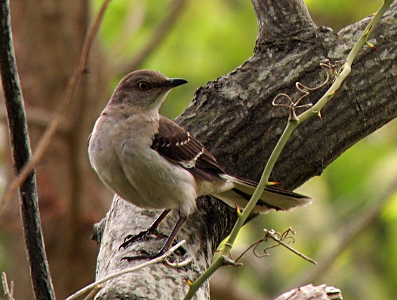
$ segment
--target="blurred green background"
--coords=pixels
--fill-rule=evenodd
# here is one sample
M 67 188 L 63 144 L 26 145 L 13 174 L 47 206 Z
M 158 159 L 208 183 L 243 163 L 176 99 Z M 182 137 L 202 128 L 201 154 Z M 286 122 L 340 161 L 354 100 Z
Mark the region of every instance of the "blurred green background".
M 224 268 L 212 278 L 212 299 L 268 299 L 291 288 L 308 283 L 332 285 L 341 289 L 345 299 L 382 300 L 396 299 L 397 290 L 397 241 L 396 237 L 397 202 L 394 198 L 384 199 L 383 193 L 388 183 L 395 175 L 395 167 L 397 163 L 396 150 L 395 121 L 373 134 L 358 143 L 339 158 L 319 177 L 313 179 L 297 190 L 311 196 L 315 199 L 312 205 L 286 213 L 272 213 L 258 218 L 245 227 L 235 251 L 235 256 L 261 235 L 261 228 L 272 228 L 281 232 L 291 227 L 297 231 L 295 247 L 319 262 L 319 266 L 314 266 L 282 248 L 269 250 L 270 256 L 256 259 L 251 253 L 243 259 L 244 268 Z M 171 77 L 182 77 L 190 82 L 174 91 L 161 112 L 171 118 L 182 112 L 191 99 L 196 88 L 233 70 L 252 55 L 257 32 L 256 18 L 250 1 L 228 0 L 188 1 L 169 34 L 139 67 L 157 70 Z M 112 2 L 100 32 L 100 38 L 106 53 L 117 75 L 120 66 L 132 60 L 149 40 L 164 16 L 164 12 L 170 10 L 170 1 L 139 1 L 119 0 Z M 306 0 L 308 8 L 317 26 L 331 27 L 335 32 L 375 12 L 383 2 L 382 0 Z M 118 74 L 109 88 L 110 92 L 125 73 Z M 102 1 L 96 0 L 93 5 L 96 10 Z M 351 234 L 357 228 L 357 234 Z M 325 266 L 326 257 L 329 263 Z
M 222 268 L 212 279 L 212 299 L 269 299 L 290 289 L 307 283 L 332 285 L 341 289 L 345 299 L 379 300 L 391 300 L 397 297 L 397 238 L 397 202 L 395 197 L 383 198 L 387 184 L 396 176 L 397 154 L 396 122 L 392 122 L 352 147 L 326 169 L 320 177 L 313 178 L 297 191 L 312 196 L 314 202 L 309 206 L 286 213 L 271 213 L 259 217 L 244 228 L 234 252 L 237 257 L 249 244 L 261 237 L 263 227 L 281 232 L 291 227 L 297 231 L 294 247 L 317 261 L 320 265 L 314 266 L 281 247 L 268 251 L 272 255 L 261 258 L 248 254 L 243 258 L 244 268 Z M 183 2 L 184 7 L 176 17 L 174 25 L 166 36 L 138 67 L 157 70 L 171 77 L 186 78 L 190 83 L 174 90 L 162 109 L 162 113 L 171 118 L 177 117 L 189 103 L 198 87 L 231 71 L 240 65 L 252 55 L 257 33 L 257 24 L 252 5 L 248 0 L 191 0 Z M 114 75 L 108 89 L 110 95 L 118 81 L 129 71 L 124 70 L 128 65 L 153 37 L 175 1 L 151 0 L 112 0 L 99 33 L 99 41 L 109 64 L 109 72 Z M 305 0 L 316 25 L 330 27 L 337 31 L 375 12 L 384 0 Z M 97 11 L 103 0 L 92 0 L 93 12 Z M 0 184 L 4 186 L 4 176 L 0 176 Z

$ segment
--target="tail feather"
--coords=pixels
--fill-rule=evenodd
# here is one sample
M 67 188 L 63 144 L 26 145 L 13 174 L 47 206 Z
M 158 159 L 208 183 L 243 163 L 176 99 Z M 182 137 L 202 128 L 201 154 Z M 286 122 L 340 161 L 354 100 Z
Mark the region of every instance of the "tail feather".
M 312 201 L 309 197 L 285 190 L 272 187 L 266 187 L 263 191 L 257 204 L 253 211 L 254 212 L 265 213 L 272 209 L 277 210 L 287 211 L 299 206 L 304 206 L 308 204 Z M 233 181 L 234 188 L 220 193 L 213 194 L 213 196 L 232 206 L 236 205 L 242 208 L 244 208 L 250 199 L 257 186 L 257 183 L 253 181 L 237 177 L 232 177 L 228 179 Z

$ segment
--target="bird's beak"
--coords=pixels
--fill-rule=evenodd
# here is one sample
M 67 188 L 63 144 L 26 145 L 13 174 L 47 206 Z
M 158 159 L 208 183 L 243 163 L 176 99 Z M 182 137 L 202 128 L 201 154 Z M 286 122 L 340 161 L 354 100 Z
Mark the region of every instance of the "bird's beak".
M 167 84 L 167 85 L 169 88 L 173 88 L 180 85 L 187 83 L 188 81 L 184 79 L 178 78 L 170 78 Z

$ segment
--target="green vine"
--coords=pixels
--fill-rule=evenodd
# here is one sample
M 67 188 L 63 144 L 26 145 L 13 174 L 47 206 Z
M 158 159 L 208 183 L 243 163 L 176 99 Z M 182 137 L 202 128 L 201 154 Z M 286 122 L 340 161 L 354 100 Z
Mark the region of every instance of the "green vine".
M 225 265 L 233 265 L 234 263 L 230 258 L 230 254 L 231 250 L 240 230 L 256 205 L 263 190 L 269 183 L 269 177 L 280 154 L 296 127 L 308 119 L 313 116 L 319 115 L 321 110 L 326 104 L 335 94 L 341 86 L 343 82 L 351 72 L 352 63 L 357 56 L 361 48 L 366 44 L 372 48 L 376 48 L 368 42 L 368 37 L 391 4 L 394 0 L 384 0 L 384 3 L 369 23 L 360 37 L 350 52 L 345 62 L 340 69 L 340 73 L 335 73 L 336 77 L 332 85 L 316 104 L 311 107 L 301 114 L 297 116 L 295 110 L 296 108 L 305 106 L 298 106 L 301 98 L 295 103 L 291 101 L 289 107 L 290 111 L 288 123 L 269 159 L 263 172 L 259 183 L 249 202 L 242 213 L 238 213 L 238 219 L 232 230 L 225 244 L 221 254 L 205 272 L 194 282 L 189 284 L 189 290 L 184 299 L 188 300 L 192 298 L 196 292 L 213 273 L 219 268 Z

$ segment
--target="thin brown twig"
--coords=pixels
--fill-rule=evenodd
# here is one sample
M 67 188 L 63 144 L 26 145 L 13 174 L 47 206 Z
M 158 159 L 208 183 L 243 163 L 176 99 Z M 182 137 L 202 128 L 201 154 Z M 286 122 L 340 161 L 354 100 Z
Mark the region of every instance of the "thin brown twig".
M 262 238 L 251 245 L 234 261 L 236 262 L 242 258 L 249 250 L 253 248 L 254 255 L 259 258 L 270 255 L 266 251 L 281 245 L 285 247 L 297 255 L 306 260 L 314 264 L 318 264 L 316 262 L 305 255 L 299 252 L 283 241 L 287 239 L 292 239 L 292 242 L 295 242 L 295 239 L 288 234 L 290 233 L 295 234 L 295 231 L 291 228 L 290 228 L 281 234 L 277 232 L 272 229 L 270 230 L 264 229 L 265 234 Z M 260 255 L 256 254 L 256 248 L 263 242 L 267 242 L 270 238 L 277 242 L 277 244 L 269 246 L 264 249 L 264 254 Z
M 302 96 L 296 101 L 288 95 L 284 93 L 279 94 L 273 99 L 272 104 L 274 106 L 293 108 L 295 109 L 298 108 L 311 107 L 313 104 L 308 104 L 300 105 L 303 99 L 310 95 L 310 92 L 317 90 L 325 86 L 329 82 L 331 77 L 330 72 L 334 75 L 334 80 L 338 74 L 337 68 L 340 64 L 339 61 L 332 65 L 328 59 L 324 59 L 326 60 L 321 61 L 319 65 L 326 73 L 326 77 L 323 82 L 314 87 L 309 87 L 305 85 L 300 82 L 296 82 L 295 85 L 297 90 L 302 93 Z M 278 102 L 278 99 L 283 97 L 288 99 L 288 104 Z
M 49 112 L 44 109 L 39 108 L 27 105 L 25 105 L 26 117 L 28 125 L 29 124 L 33 124 L 41 128 L 47 128 L 51 121 L 52 120 L 48 120 L 48 116 Z M 2 122 L 6 123 L 7 121 L 7 113 L 5 107 L 0 107 L 0 122 Z M 65 133 L 69 131 L 69 127 L 63 124 L 59 124 L 61 125 L 57 128 L 57 131 L 61 133 Z
M 27 126 L 23 97 L 20 84 L 19 75 L 17 71 L 13 39 L 10 18 L 10 9 L 8 0 L 1 0 L 0 3 L 0 36 L 0 64 L 1 78 L 7 112 L 7 116 L 14 168 L 15 174 L 18 174 L 25 164 L 31 157 L 31 150 Z M 33 169 L 28 175 L 19 188 L 20 202 L 20 209 L 25 240 L 25 244 L 29 265 L 31 280 L 35 298 L 53 300 L 55 296 L 44 246 L 38 203 L 35 172 Z
M 261 239 L 257 241 L 251 245 L 238 256 L 236 260 L 235 258 L 235 262 L 237 262 L 251 249 L 255 247 L 263 241 L 263 238 L 261 238 Z
M 51 121 L 39 142 L 36 149 L 31 158 L 23 168 L 16 178 L 7 186 L 0 202 L 0 218 L 6 206 L 11 199 L 14 192 L 24 181 L 39 161 L 48 147 L 51 140 L 58 128 L 64 120 L 64 113 L 65 109 L 73 99 L 75 92 L 83 74 L 85 74 L 88 57 L 92 45 L 97 33 L 105 12 L 111 0 L 104 0 L 104 1 L 92 26 L 89 31 L 84 43 L 80 57 L 76 68 L 68 83 L 64 98 L 59 105 Z
M 291 227 L 285 231 L 281 234 L 272 230 L 270 230 L 264 229 L 265 235 L 263 239 L 263 241 L 267 241 L 271 236 L 270 232 L 280 240 L 283 241 L 286 239 L 290 239 L 292 243 L 295 243 L 295 238 L 289 236 L 288 237 L 289 233 L 296 234 L 296 233 Z M 275 244 L 267 247 L 263 250 L 261 255 L 256 253 L 256 251 L 259 245 L 259 243 L 254 247 L 253 251 L 254 255 L 259 258 L 266 256 L 269 256 L 268 250 L 275 248 L 281 245 L 280 243 Z
M 166 37 L 172 27 L 176 22 L 178 18 L 186 4 L 187 0 L 175 0 L 170 4 L 170 12 L 166 18 L 161 22 L 158 25 L 153 31 L 152 36 L 147 40 L 149 41 L 147 44 L 138 54 L 134 55 L 134 59 L 128 64 L 123 63 L 115 67 L 115 74 L 121 74 L 123 75 L 139 68 L 143 63 Z
M 304 259 L 316 265 L 317 263 L 317 262 L 296 250 L 292 247 L 287 244 L 288 243 L 283 242 L 281 238 L 279 238 L 277 233 L 272 230 L 266 230 L 265 228 L 265 235 L 272 239 L 278 243 L 294 253 Z

